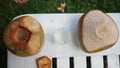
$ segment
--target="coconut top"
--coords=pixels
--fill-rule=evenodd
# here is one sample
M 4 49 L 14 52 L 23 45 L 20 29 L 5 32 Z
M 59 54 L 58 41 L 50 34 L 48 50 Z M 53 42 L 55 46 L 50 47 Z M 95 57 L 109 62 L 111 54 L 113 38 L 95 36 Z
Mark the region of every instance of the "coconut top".
M 88 52 L 92 52 L 102 49 L 104 49 L 111 46 L 112 45 L 117 41 L 119 33 L 118 34 L 118 29 L 115 23 L 111 17 L 102 12 L 98 10 L 94 10 L 87 12 L 84 16 L 82 22 L 82 41 L 84 46 Z

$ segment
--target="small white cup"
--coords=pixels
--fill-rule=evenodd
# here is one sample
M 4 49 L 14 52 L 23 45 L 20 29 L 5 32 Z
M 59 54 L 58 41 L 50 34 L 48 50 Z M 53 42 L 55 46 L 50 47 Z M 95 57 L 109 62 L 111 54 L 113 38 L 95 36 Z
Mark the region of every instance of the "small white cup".
M 57 44 L 63 45 L 69 43 L 71 40 L 71 35 L 68 29 L 67 29 L 63 27 L 62 28 L 58 28 L 55 32 L 54 37 L 54 43 Z

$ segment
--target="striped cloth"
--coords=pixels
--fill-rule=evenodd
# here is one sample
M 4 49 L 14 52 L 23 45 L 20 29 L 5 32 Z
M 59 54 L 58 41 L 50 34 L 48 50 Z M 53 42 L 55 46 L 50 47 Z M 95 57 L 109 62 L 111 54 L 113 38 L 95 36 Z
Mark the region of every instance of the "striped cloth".
M 120 62 L 120 55 L 116 55 L 112 56 L 114 55 L 111 55 L 107 56 L 109 55 L 106 55 L 102 56 L 89 56 L 83 57 L 85 56 L 81 57 L 75 57 L 61 58 L 56 58 L 58 57 L 52 58 L 52 68 L 120 68 L 120 64 L 119 66 Z
M 71 57 L 73 56 L 67 57 L 52 57 L 48 56 L 52 61 L 52 67 L 50 68 L 120 68 L 120 55 L 98 55 L 100 56 L 96 55 L 98 56 L 83 56 Z M 41 56 L 39 55 L 37 55 L 29 57 L 21 57 L 11 54 L 13 53 L 8 52 L 8 68 L 37 68 L 36 61 L 37 58 Z

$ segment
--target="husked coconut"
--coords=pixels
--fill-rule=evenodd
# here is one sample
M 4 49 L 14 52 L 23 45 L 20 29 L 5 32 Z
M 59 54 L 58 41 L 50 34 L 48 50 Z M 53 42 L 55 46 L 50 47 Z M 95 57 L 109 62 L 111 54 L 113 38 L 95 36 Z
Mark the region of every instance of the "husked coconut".
M 83 15 L 80 20 L 78 24 L 78 36 L 79 42 L 83 43 L 82 44 L 83 50 L 87 52 L 96 52 L 101 51 L 107 49 L 111 47 L 117 42 L 119 35 L 119 31 L 117 26 L 111 17 L 99 10 L 92 10 L 88 12 Z
M 42 48 L 44 40 L 44 33 L 42 28 L 39 22 L 33 18 L 29 16 L 23 16 L 21 17 L 16 19 L 10 22 L 4 32 L 3 39 L 3 40 L 5 44 L 9 50 L 10 51 L 16 55 L 23 56 L 28 56 L 33 55 L 39 52 L 40 49 Z

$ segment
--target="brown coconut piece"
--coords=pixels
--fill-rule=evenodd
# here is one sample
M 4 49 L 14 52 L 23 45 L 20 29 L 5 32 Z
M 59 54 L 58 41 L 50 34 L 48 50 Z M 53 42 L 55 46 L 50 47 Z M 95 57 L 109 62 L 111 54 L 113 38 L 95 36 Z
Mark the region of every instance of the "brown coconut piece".
M 78 38 L 79 40 L 82 44 L 83 50 L 90 53 L 95 52 L 101 51 L 107 49 L 111 47 L 117 42 L 119 34 L 119 31 L 117 26 L 111 17 L 99 10 L 92 10 L 88 12 L 83 15 L 80 20 L 78 24 Z
M 46 56 L 43 56 L 37 59 L 37 64 L 38 68 L 51 68 L 51 59 Z
M 23 16 L 21 17 L 20 17 L 10 22 L 6 29 L 5 29 L 3 37 L 4 42 L 8 49 L 13 53 L 20 56 L 28 56 L 33 55 L 39 52 L 40 49 L 42 48 L 44 40 L 44 33 L 42 28 L 39 22 L 32 17 L 28 16 Z

